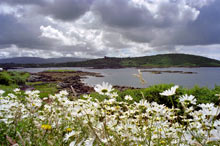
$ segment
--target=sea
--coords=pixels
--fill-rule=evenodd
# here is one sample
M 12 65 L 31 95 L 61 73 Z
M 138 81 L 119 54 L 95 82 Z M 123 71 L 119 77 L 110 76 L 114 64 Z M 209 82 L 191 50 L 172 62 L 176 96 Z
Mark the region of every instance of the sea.
M 128 86 L 132 87 L 145 88 L 152 85 L 161 84 L 173 84 L 185 87 L 186 88 L 191 88 L 197 85 L 201 87 L 215 88 L 215 84 L 216 85 L 220 86 L 220 67 L 210 67 L 188 68 L 159 68 L 145 69 L 140 69 L 143 70 L 170 71 L 176 71 L 189 72 L 193 72 L 193 74 L 172 73 L 164 72 L 160 73 L 162 74 L 157 74 L 150 72 L 142 72 L 143 79 L 145 80 L 146 84 L 142 85 L 140 81 L 134 74 L 138 74 L 138 69 L 136 68 L 132 68 L 110 69 L 97 69 L 78 67 L 62 67 L 56 68 L 52 67 L 54 68 L 28 68 L 14 69 L 12 70 L 20 71 L 24 71 L 28 72 L 33 73 L 41 72 L 45 70 L 53 70 L 60 69 L 77 70 L 84 71 L 101 73 L 104 77 L 92 77 L 88 76 L 87 78 L 83 79 L 83 82 L 91 86 L 93 86 L 97 84 L 101 84 L 103 82 L 107 82 L 113 85 Z

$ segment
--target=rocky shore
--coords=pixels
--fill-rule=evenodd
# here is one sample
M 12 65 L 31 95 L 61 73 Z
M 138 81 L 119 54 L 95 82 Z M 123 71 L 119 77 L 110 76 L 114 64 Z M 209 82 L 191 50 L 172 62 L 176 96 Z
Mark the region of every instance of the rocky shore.
M 61 90 L 66 90 L 71 94 L 75 96 L 78 96 L 82 94 L 86 94 L 90 93 L 94 91 L 93 87 L 91 87 L 83 83 L 81 79 L 86 78 L 87 78 L 87 76 L 103 77 L 101 74 L 92 72 L 74 71 L 69 71 L 65 72 L 46 72 L 32 73 L 28 80 L 27 81 L 29 82 L 43 84 L 50 83 L 54 83 L 57 85 L 57 89 L 60 91 Z M 23 88 L 29 88 L 31 89 L 32 87 L 27 86 Z
M 83 79 L 87 78 L 89 76 L 99 77 L 103 77 L 104 76 L 99 73 L 90 72 L 76 71 L 68 71 L 64 72 L 46 72 L 32 73 L 27 82 L 36 83 L 35 85 L 41 85 L 49 83 L 55 83 L 58 90 L 59 91 L 63 90 L 67 90 L 70 94 L 71 95 L 75 96 L 79 96 L 83 94 L 88 94 L 92 92 L 94 92 L 94 88 L 83 83 L 82 80 Z M 120 91 L 123 91 L 129 89 L 139 89 L 137 88 L 126 86 L 119 86 L 115 85 L 117 86 L 112 86 L 116 89 Z M 26 85 L 22 87 L 24 91 L 25 90 L 33 90 L 34 88 L 35 87 L 27 86 Z

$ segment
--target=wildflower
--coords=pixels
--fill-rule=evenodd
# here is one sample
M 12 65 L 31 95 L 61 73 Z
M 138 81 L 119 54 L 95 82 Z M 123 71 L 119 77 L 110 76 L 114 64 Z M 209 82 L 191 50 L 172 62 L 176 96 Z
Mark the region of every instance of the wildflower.
M 220 94 L 215 94 L 215 96 L 219 96 L 220 98 Z
M 102 85 L 99 84 L 94 87 L 95 91 L 102 95 L 109 95 L 111 91 L 113 91 L 112 87 L 113 86 L 107 83 L 103 82 Z
M 125 101 L 126 100 L 130 101 L 134 99 L 129 95 L 126 95 L 125 97 Z
M 0 91 L 0 96 L 6 92 L 2 90 L 1 90 Z
M 76 142 L 77 141 L 72 141 L 69 146 L 75 146 Z
M 93 144 L 95 140 L 96 137 L 92 138 L 88 138 L 87 140 L 85 140 L 84 144 L 85 142 L 85 146 L 93 146 Z
M 117 92 L 114 92 L 109 95 L 110 98 L 114 98 L 118 97 L 118 96 Z
M 160 93 L 160 95 L 167 96 L 171 96 L 175 94 L 177 88 L 179 88 L 179 86 L 177 85 L 174 86 L 170 88 L 172 89 L 165 90 L 164 92 Z
M 220 112 L 220 109 L 217 107 L 213 107 L 211 108 L 204 108 L 200 111 L 205 115 L 216 116 L 218 116 Z
M 215 106 L 214 105 L 213 103 L 208 103 L 206 104 L 199 104 L 198 106 L 202 108 L 206 108 L 209 109 Z
M 15 93 L 19 93 L 21 91 L 19 90 L 21 89 L 17 88 L 13 90 Z
M 70 128 L 66 128 L 65 131 L 67 132 L 71 132 L 73 130 Z
M 77 134 L 79 134 L 79 132 L 74 131 L 73 129 L 71 132 L 66 134 L 64 140 L 62 141 L 68 141 L 70 137 L 75 136 Z
M 212 129 L 214 130 L 210 130 L 212 131 L 210 132 L 212 136 L 210 139 L 210 141 L 219 141 L 220 139 L 220 130 Z
M 160 142 L 161 144 L 165 144 L 167 143 L 163 140 L 161 140 Z
M 63 90 L 58 93 L 64 96 L 67 96 L 68 94 L 69 93 L 65 90 Z
M 179 101 L 182 103 L 189 104 L 187 103 L 196 104 L 196 100 L 193 95 L 188 96 L 187 94 L 182 96 L 179 98 Z
M 43 124 L 41 127 L 42 129 L 47 130 L 51 130 L 52 128 L 52 126 L 47 124 Z

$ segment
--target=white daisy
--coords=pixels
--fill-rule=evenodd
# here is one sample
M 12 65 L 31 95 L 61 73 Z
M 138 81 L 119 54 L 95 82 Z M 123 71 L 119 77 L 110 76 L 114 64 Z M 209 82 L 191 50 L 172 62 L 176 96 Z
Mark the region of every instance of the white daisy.
M 194 96 L 193 95 L 189 95 L 189 97 L 187 94 L 182 96 L 179 98 L 179 101 L 182 103 L 189 104 L 187 103 L 196 104 L 196 100 Z
M 69 140 L 69 138 L 79 133 L 77 132 L 73 130 L 74 131 L 70 131 L 72 132 L 66 134 L 64 139 L 63 140 L 64 142 L 65 140 L 65 142 Z
M 1 90 L 0 91 L 0 96 L 6 92 L 2 90 Z
M 180 88 L 178 87 L 180 86 L 176 85 L 172 87 L 171 88 L 171 89 L 166 90 L 161 93 L 160 94 L 160 95 L 167 96 L 171 96 L 175 94 L 177 88 Z
M 20 89 L 19 88 L 15 88 L 13 91 L 16 93 L 20 92 Z
M 134 99 L 129 95 L 126 95 L 125 97 L 125 101 L 126 100 L 130 101 Z
M 114 91 L 113 90 L 112 85 L 111 85 L 108 83 L 103 82 L 102 85 L 99 84 L 94 87 L 95 91 L 102 95 L 110 95 L 110 92 Z

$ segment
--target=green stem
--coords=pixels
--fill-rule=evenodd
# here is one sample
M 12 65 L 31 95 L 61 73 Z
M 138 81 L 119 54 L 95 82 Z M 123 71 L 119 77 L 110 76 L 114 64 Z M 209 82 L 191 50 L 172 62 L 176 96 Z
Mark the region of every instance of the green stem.
M 175 108 L 173 100 L 171 96 L 168 97 L 170 98 L 173 108 Z

